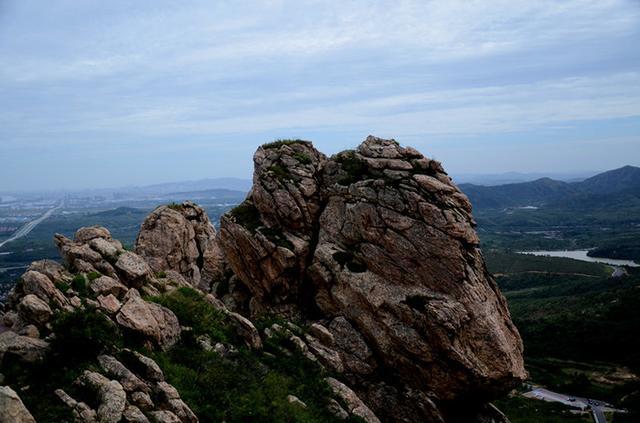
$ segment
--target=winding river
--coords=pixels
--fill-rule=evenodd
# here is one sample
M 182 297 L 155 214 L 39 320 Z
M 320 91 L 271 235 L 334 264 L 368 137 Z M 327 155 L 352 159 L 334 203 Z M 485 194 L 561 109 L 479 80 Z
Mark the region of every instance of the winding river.
M 520 254 L 525 254 L 539 256 L 557 257 L 568 258 L 589 262 L 601 263 L 613 266 L 617 266 L 640 267 L 640 264 L 630 260 L 615 259 L 598 257 L 591 257 L 586 254 L 591 250 L 587 249 L 582 250 L 566 250 L 544 251 L 521 251 Z

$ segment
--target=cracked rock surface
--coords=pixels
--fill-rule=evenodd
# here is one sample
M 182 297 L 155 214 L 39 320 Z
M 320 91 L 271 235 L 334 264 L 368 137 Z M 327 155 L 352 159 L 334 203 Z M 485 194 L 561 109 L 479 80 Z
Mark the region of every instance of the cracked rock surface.
M 447 421 L 459 418 L 457 403 L 470 396 L 485 400 L 501 395 L 525 378 L 521 339 L 511 320 L 505 301 L 483 263 L 469 201 L 437 162 L 410 148 L 401 147 L 396 141 L 369 136 L 356 150 L 345 151 L 328 158 L 304 141 L 277 142 L 260 147 L 254 157 L 254 186 L 244 203 L 221 218 L 220 243 L 231 268 L 251 293 L 248 310 L 254 316 L 266 311 L 324 321 L 337 342 L 330 348 L 338 353 L 342 361 L 331 360 L 334 368 L 346 372 L 352 387 L 383 421 L 433 420 L 437 416 Z M 395 404 L 392 414 L 387 404 Z

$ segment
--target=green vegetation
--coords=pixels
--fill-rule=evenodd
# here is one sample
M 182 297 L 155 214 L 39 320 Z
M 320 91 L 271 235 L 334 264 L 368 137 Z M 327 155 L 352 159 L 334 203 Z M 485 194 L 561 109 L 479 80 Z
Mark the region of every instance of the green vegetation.
M 311 164 L 312 162 L 312 158 L 306 154 L 301 152 L 295 152 L 292 156 L 302 164 Z
M 273 173 L 273 174 L 278 180 L 283 182 L 290 181 L 296 181 L 297 177 L 290 173 L 288 169 L 283 166 L 275 164 L 269 167 L 268 171 Z
M 609 266 L 568 259 L 528 256 L 495 251 L 490 251 L 485 255 L 489 269 L 498 274 L 497 282 L 507 299 L 513 320 L 519 330 L 525 344 L 525 362 L 532 381 L 557 392 L 605 400 L 630 410 L 629 414 L 616 416 L 614 422 L 637 421 L 640 410 L 640 382 L 628 376 L 640 373 L 640 341 L 637 336 L 640 331 L 640 318 L 635 311 L 640 298 L 640 269 L 631 269 L 628 276 L 611 279 Z M 528 416 L 531 407 L 541 407 L 534 400 L 519 399 L 523 403 L 514 408 L 507 404 L 505 411 L 512 421 L 535 421 L 535 412 Z M 545 421 L 554 421 L 554 410 L 544 410 Z M 534 405 L 527 405 L 528 400 Z
M 351 150 L 350 151 L 346 151 L 340 154 L 336 157 L 336 161 L 340 164 L 342 169 L 346 174 L 337 181 L 341 185 L 347 186 L 363 179 L 367 175 L 368 169 L 367 163 L 357 157 L 355 151 Z
M 177 289 L 173 294 L 151 298 L 151 300 L 160 304 L 168 308 L 174 312 L 182 325 L 191 327 L 195 336 L 204 335 L 210 336 L 213 341 L 226 342 L 233 340 L 237 341 L 231 329 L 224 322 L 225 318 L 223 314 L 214 308 L 204 300 L 203 296 L 192 288 L 184 287 Z
M 262 147 L 266 149 L 278 148 L 285 145 L 302 144 L 310 144 L 310 142 L 308 141 L 303 140 L 299 139 L 278 139 L 274 141 L 269 143 L 263 144 Z
M 609 266 L 597 263 L 592 263 L 566 258 L 550 257 L 521 254 L 509 253 L 493 250 L 487 250 L 484 255 L 490 272 L 496 275 L 507 274 L 511 275 L 522 273 L 543 273 L 584 275 L 596 277 L 605 277 L 611 274 L 611 270 Z
M 167 207 L 173 210 L 177 211 L 181 211 L 184 209 L 183 205 L 175 202 L 173 202 L 169 204 L 168 203 Z
M 93 361 L 98 354 L 113 352 L 122 345 L 123 340 L 116 325 L 97 311 L 87 309 L 57 315 L 52 326 L 57 338 L 51 343 L 51 349 L 44 362 L 29 366 L 29 371 L 25 371 L 24 366 L 17 363 L 3 363 L 3 370 L 5 377 L 5 383 L 14 387 L 28 387 L 20 391 L 20 397 L 39 423 L 56 423 L 64 421 L 74 421 L 71 412 L 54 393 L 54 390 L 60 388 L 75 398 L 91 404 L 87 392 L 75 386 L 73 382 L 87 369 L 94 370 L 98 367 Z
M 168 381 L 176 387 L 185 401 L 199 417 L 201 422 L 235 422 L 258 421 L 301 422 L 334 422 L 325 405 L 332 394 L 324 380 L 325 375 L 322 369 L 299 354 L 283 355 L 281 350 L 286 340 L 278 335 L 265 342 L 265 353 L 252 351 L 243 346 L 238 347 L 238 351 L 233 357 L 225 358 L 214 352 L 203 351 L 197 344 L 196 337 L 200 334 L 206 334 L 218 341 L 226 342 L 233 336 L 224 318 L 195 291 L 190 289 L 182 289 L 161 297 L 156 300 L 174 311 L 183 325 L 192 325 L 193 333 L 185 335 L 180 343 L 168 352 L 155 352 L 152 356 L 162 368 Z M 306 404 L 308 408 L 302 408 L 287 401 L 287 395 L 294 395 Z
M 251 232 L 254 233 L 261 225 L 260 215 L 258 210 L 253 203 L 245 201 L 239 205 L 234 208 L 229 212 L 231 216 L 235 218 L 236 223 L 237 223 L 244 227 Z
M 87 278 L 84 274 L 77 274 L 71 282 L 71 287 L 77 292 L 79 296 L 84 297 L 89 295 L 88 283 Z
M 192 330 L 184 331 L 178 344 L 169 350 L 152 352 L 144 350 L 121 333 L 113 322 L 97 311 L 89 309 L 56 315 L 53 326 L 56 337 L 45 362 L 28 367 L 28 371 L 17 363 L 2 363 L 6 383 L 18 387 L 28 387 L 20 390 L 20 396 L 39 422 L 49 423 L 74 420 L 70 411 L 55 395 L 53 390 L 61 388 L 73 397 L 90 405 L 94 404 L 92 396 L 73 384 L 85 369 L 99 370 L 95 359 L 98 354 L 112 354 L 127 364 L 127 355 L 121 348 L 132 348 L 152 357 L 162 369 L 167 380 L 179 390 L 182 398 L 198 416 L 201 422 L 228 422 L 265 421 L 322 423 L 335 421 L 326 406 L 333 395 L 325 380 L 329 373 L 297 352 L 283 353 L 285 346 L 295 352 L 284 335 L 277 335 L 265 341 L 264 351 L 254 351 L 244 346 L 224 314 L 218 311 L 204 299 L 202 294 L 190 288 L 182 288 L 152 299 L 175 312 L 182 326 L 190 326 Z M 228 355 L 204 350 L 196 339 L 203 335 L 209 336 L 213 342 L 222 342 L 230 351 Z M 288 400 L 288 395 L 294 395 L 306 404 L 306 408 Z M 265 325 L 271 322 L 268 317 L 260 321 Z M 348 422 L 361 422 L 360 418 L 351 418 Z
M 91 359 L 102 353 L 112 352 L 122 345 L 122 337 L 117 326 L 102 314 L 92 309 L 86 309 L 58 315 L 53 323 L 53 331 L 56 335 L 51 348 L 57 353 L 68 358 L 70 361 Z

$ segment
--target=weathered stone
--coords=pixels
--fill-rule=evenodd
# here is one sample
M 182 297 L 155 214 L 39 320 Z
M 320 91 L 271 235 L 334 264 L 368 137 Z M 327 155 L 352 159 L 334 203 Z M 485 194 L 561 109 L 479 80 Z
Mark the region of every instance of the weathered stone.
M 339 403 L 335 400 L 334 399 L 330 399 L 328 405 L 328 409 L 334 417 L 335 417 L 339 420 L 345 420 L 349 418 L 349 413 L 341 407 Z
M 329 327 L 335 339 L 335 349 L 341 353 L 343 363 L 347 371 L 359 374 L 371 374 L 377 366 L 371 350 L 359 332 L 355 330 L 351 324 L 343 316 L 338 316 L 330 323 Z
M 177 318 L 172 311 L 160 305 L 143 300 L 136 291 L 132 288 L 125 297 L 126 302 L 121 308 L 116 316 L 116 320 L 121 326 L 146 339 L 162 349 L 166 349 L 172 346 L 176 343 L 180 336 L 181 329 Z
M 126 404 L 126 393 L 121 384 L 114 380 L 110 380 L 98 373 L 86 370 L 78 380 L 79 384 L 94 391 L 96 394 L 98 402 L 97 417 L 98 421 L 102 423 L 118 423 L 122 417 Z
M 83 402 L 79 402 L 69 396 L 66 392 L 61 389 L 54 390 L 54 392 L 63 403 L 68 407 L 72 409 L 75 418 L 77 422 L 88 423 L 93 423 L 97 422 L 97 414 L 95 410 L 91 409 L 88 405 Z
M 154 390 L 160 401 L 176 415 L 181 422 L 197 423 L 198 419 L 192 411 L 182 400 L 177 390 L 171 385 L 166 382 L 159 382 L 155 384 Z
M 129 423 L 149 423 L 149 420 L 139 408 L 133 405 L 127 405 L 123 413 L 122 418 L 124 422 Z
M 386 404 L 402 404 L 403 414 L 427 420 L 438 414 L 437 407 L 456 408 L 456 400 L 467 404 L 469 396 L 478 398 L 478 405 L 507 391 L 525 378 L 520 337 L 510 318 L 506 303 L 488 272 L 479 249 L 468 199 L 459 191 L 438 162 L 424 157 L 413 148 L 403 148 L 395 141 L 369 137 L 355 150 L 340 153 L 328 159 L 305 142 L 286 142 L 260 147 L 254 157 L 254 185 L 246 201 L 221 218 L 220 241 L 231 268 L 252 295 L 241 308 L 255 314 L 266 312 L 302 316 L 315 309 L 309 317 L 325 322 L 341 318 L 328 335 L 318 327 L 312 330 L 316 341 L 308 339 L 309 351 L 325 365 L 344 370 L 357 388 L 360 395 L 385 421 L 401 421 Z M 405 401 L 402 396 L 411 396 L 416 402 Z M 363 385 L 362 378 L 372 383 Z
M 314 336 L 324 344 L 329 347 L 333 346 L 335 344 L 335 340 L 333 335 L 327 328 L 322 325 L 318 323 L 311 323 L 309 330 L 310 334 Z
M 135 251 L 146 259 L 154 272 L 164 272 L 172 270 L 177 272 L 189 281 L 191 285 L 208 291 L 213 281 L 221 277 L 224 270 L 223 257 L 217 244 L 215 230 L 204 209 L 190 202 L 185 202 L 179 205 L 163 206 L 153 211 L 145 220 L 136 241 Z
M 34 271 L 27 271 L 22 277 L 22 288 L 25 295 L 32 294 L 51 305 L 55 307 L 64 307 L 68 305 L 68 301 L 64 295 L 57 289 L 52 281 L 44 274 Z
M 326 158 L 309 143 L 301 141 L 282 145 L 260 147 L 254 155 L 254 187 L 245 202 L 221 218 L 220 241 L 225 255 L 234 273 L 243 281 L 254 296 L 252 303 L 254 313 L 260 312 L 262 302 L 273 308 L 280 304 L 286 305 L 291 300 L 297 297 L 309 255 L 313 232 L 321 207 L 320 186 L 317 177 L 319 170 Z
M 158 411 L 153 411 L 148 413 L 149 417 L 153 423 L 181 423 L 181 420 L 173 413 L 167 410 L 160 410 Z
M 28 322 L 31 322 L 37 325 L 43 325 L 51 319 L 53 313 L 48 304 L 35 295 L 31 294 L 27 294 L 18 305 L 19 313 L 22 319 Z
M 142 410 L 150 410 L 154 408 L 154 404 L 151 398 L 147 393 L 138 391 L 131 394 L 131 399 L 132 403 Z
M 113 356 L 106 355 L 102 355 L 97 357 L 99 363 L 101 367 L 107 375 L 119 381 L 125 391 L 131 392 L 138 391 L 148 392 L 149 390 L 147 385 Z
M 101 238 L 106 240 L 110 240 L 112 238 L 110 232 L 106 228 L 99 226 L 93 226 L 89 227 L 83 227 L 77 230 L 74 237 L 76 242 L 81 243 L 87 243 L 92 240 L 97 238 Z
M 0 422 L 15 423 L 35 423 L 35 419 L 25 407 L 17 393 L 7 386 L 0 386 Z
M 130 286 L 141 286 L 145 278 L 151 274 L 151 270 L 150 268 L 143 258 L 136 254 L 125 250 L 119 257 L 115 265 L 116 269 L 119 271 Z
M 135 351 L 134 350 L 124 349 L 123 353 L 127 363 L 135 372 L 143 377 L 143 378 L 152 382 L 159 382 L 164 381 L 164 374 L 160 368 L 154 360 Z
M 90 282 L 89 287 L 96 295 L 105 295 L 113 294 L 114 296 L 119 298 L 129 290 L 126 286 L 116 279 L 108 276 L 102 276 Z
M 96 298 L 101 308 L 109 314 L 113 314 L 117 313 L 120 309 L 122 305 L 118 299 L 112 294 L 106 296 L 100 295 Z
M 16 360 L 23 363 L 35 363 L 43 360 L 50 345 L 45 341 L 40 339 L 19 335 L 11 331 L 0 333 L 0 364 L 9 359 Z
M 380 421 L 377 417 L 350 388 L 333 378 L 327 378 L 326 380 L 333 392 L 344 401 L 348 408 L 350 413 L 362 418 L 366 423 L 380 423 Z
M 305 337 L 309 349 L 319 360 L 325 366 L 338 373 L 342 373 L 344 370 L 344 365 L 338 352 L 327 347 L 321 343 L 311 335 L 307 334 Z
M 109 240 L 102 238 L 95 238 L 90 241 L 89 245 L 92 249 L 100 254 L 104 258 L 109 260 L 113 260 L 117 258 L 119 254 L 123 252 L 122 245 L 117 241 Z
M 32 262 L 28 269 L 29 270 L 41 273 L 48 277 L 51 281 L 55 282 L 62 281 L 70 281 L 72 278 L 71 274 L 60 264 L 52 260 L 40 260 Z
M 253 349 L 258 350 L 262 349 L 263 345 L 259 333 L 251 321 L 237 313 L 229 312 L 227 315 L 232 324 L 234 325 L 238 333 L 244 340 L 247 346 Z
M 287 397 L 287 401 L 291 404 L 293 404 L 302 408 L 307 408 L 307 405 L 297 397 L 293 395 L 288 395 Z
M 40 338 L 40 332 L 38 328 L 34 325 L 33 324 L 29 324 L 22 328 L 17 334 L 33 338 Z

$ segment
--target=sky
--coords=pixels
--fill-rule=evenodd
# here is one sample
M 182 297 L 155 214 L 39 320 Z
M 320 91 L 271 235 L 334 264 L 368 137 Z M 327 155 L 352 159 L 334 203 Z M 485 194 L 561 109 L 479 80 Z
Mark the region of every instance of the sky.
M 607 170 L 629 164 L 640 166 L 640 2 L 636 0 L 521 0 L 361 1 L 187 1 L 0 0 L 0 191 L 112 187 L 229 176 L 250 178 L 253 154 L 259 145 L 280 138 L 306 138 L 327 155 L 356 146 L 369 134 L 394 139 L 442 162 L 450 174 L 521 172 L 571 172 Z

